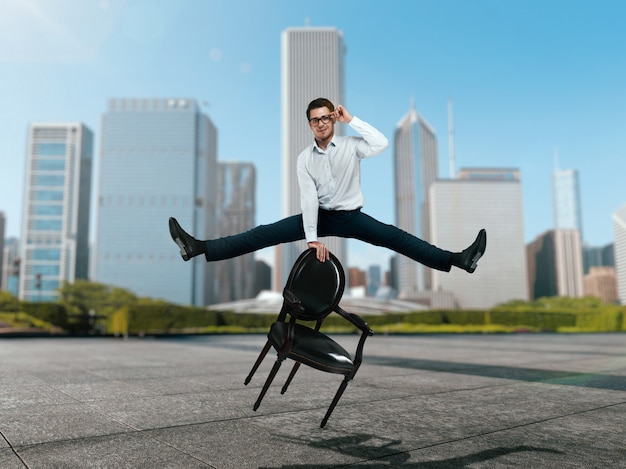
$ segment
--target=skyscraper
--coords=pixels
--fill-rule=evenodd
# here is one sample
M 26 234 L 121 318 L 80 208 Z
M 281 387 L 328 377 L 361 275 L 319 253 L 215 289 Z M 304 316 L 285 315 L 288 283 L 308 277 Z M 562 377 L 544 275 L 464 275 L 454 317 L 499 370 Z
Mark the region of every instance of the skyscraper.
M 613 249 L 613 244 L 609 244 L 602 247 L 583 245 L 583 270 L 586 275 L 592 267 L 608 266 L 615 267 Z
M 5 283 L 4 280 L 5 275 L 4 272 L 4 252 L 5 230 L 6 220 L 4 212 L 0 211 L 0 290 L 2 289 L 2 285 Z
M 246 231 L 255 226 L 255 190 L 256 174 L 254 165 L 250 163 L 226 162 L 218 164 L 217 224 L 217 237 L 223 237 Z M 255 279 L 256 267 L 254 253 L 250 253 L 234 258 L 215 262 L 216 302 L 222 303 L 255 297 Z
M 600 299 L 605 303 L 614 303 L 618 301 L 617 282 L 615 268 L 607 266 L 592 266 L 590 269 L 588 274 L 584 276 L 583 280 L 584 286 L 584 296 L 594 296 Z
M 79 122 L 65 123 L 32 123 L 28 130 L 22 234 L 19 286 L 19 298 L 28 301 L 55 301 L 58 297 L 58 290 L 64 280 L 72 284 L 77 279 L 87 279 L 89 258 L 88 245 L 93 145 L 92 131 Z
M 368 296 L 375 296 L 378 289 L 382 284 L 381 266 L 377 265 L 369 265 L 367 273 L 367 292 Z
M 614 245 L 614 256 L 617 278 L 617 291 L 620 304 L 626 304 L 626 204 L 624 204 L 614 212 L 612 216 L 615 242 Z
M 565 169 L 567 170 L 556 169 L 553 174 L 553 201 L 554 227 L 557 229 L 578 229 L 582 241 L 582 234 L 583 236 L 578 171 L 573 169 Z
M 526 257 L 524 239 L 521 178 L 518 169 L 504 168 L 467 168 L 459 170 L 457 179 L 444 179 L 434 182 L 430 187 L 431 242 L 440 247 L 453 251 L 461 251 L 473 241 L 481 227 L 487 230 L 487 248 L 474 273 L 470 275 L 465 271 L 453 267 L 450 272 L 432 271 L 433 281 L 432 290 L 454 293 L 458 306 L 462 308 L 488 308 L 513 299 L 528 300 Z
M 271 276 L 271 268 L 266 262 L 259 260 L 255 260 L 255 282 L 254 295 L 255 297 L 264 290 L 271 290 L 271 285 L 272 281 Z
M 545 232 L 528 245 L 527 250 L 529 277 L 529 288 L 533 299 L 552 296 L 583 297 L 584 292 L 582 257 L 582 253 L 579 230 L 575 228 L 568 229 L 558 229 Z
M 438 178 L 438 159 L 436 134 L 433 128 L 417 113 L 412 103 L 410 111 L 397 124 L 394 137 L 394 165 L 396 224 L 399 228 L 424 240 L 430 240 L 430 231 L 428 197 L 430 185 Z M 409 298 L 431 286 L 429 271 L 422 265 L 404 256 L 398 256 L 396 277 L 398 281 L 398 298 Z
M 344 104 L 344 60 L 345 50 L 342 32 L 334 28 L 294 27 L 282 31 L 281 46 L 282 164 L 283 200 L 282 215 L 285 217 L 300 213 L 300 194 L 297 180 L 296 167 L 297 155 L 314 141 L 306 117 L 306 108 L 311 100 L 321 97 L 327 98 L 336 104 Z M 302 250 L 306 249 L 306 242 L 296 242 L 276 247 L 275 278 L 275 289 L 281 289 L 293 264 Z M 324 240 L 328 247 L 343 263 L 347 264 L 346 239 L 330 238 Z M 338 124 L 335 128 L 337 136 L 343 134 L 343 124 Z
M 167 225 L 168 218 L 174 216 L 201 240 L 215 237 L 215 207 L 217 184 L 216 150 L 217 130 L 208 117 L 202 113 L 193 99 L 163 99 L 117 98 L 109 100 L 107 110 L 102 117 L 102 133 L 100 155 L 100 184 L 97 205 L 96 252 L 95 256 L 97 281 L 126 288 L 141 296 L 166 299 L 172 302 L 199 306 L 212 303 L 214 295 L 213 263 L 207 263 L 202 255 L 183 263 L 170 237 Z
M 18 239 L 13 237 L 5 239 L 5 245 L 3 251 L 3 260 L 2 269 L 3 273 L 2 282 L 0 286 L 0 290 L 6 290 L 17 298 L 19 287 L 20 261 L 20 244 Z

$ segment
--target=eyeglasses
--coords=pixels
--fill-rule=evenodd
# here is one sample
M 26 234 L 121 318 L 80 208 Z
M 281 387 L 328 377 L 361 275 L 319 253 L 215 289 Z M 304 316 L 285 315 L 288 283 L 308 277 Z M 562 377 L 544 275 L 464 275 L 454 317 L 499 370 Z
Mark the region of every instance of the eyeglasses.
M 329 113 L 320 117 L 316 117 L 309 119 L 309 123 L 314 126 L 318 126 L 321 121 L 323 124 L 327 124 L 331 121 L 332 117 Z

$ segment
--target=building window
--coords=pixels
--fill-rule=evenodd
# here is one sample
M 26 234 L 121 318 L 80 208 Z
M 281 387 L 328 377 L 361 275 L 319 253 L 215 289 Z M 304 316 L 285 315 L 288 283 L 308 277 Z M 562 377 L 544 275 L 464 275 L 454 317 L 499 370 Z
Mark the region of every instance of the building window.
M 66 155 L 66 144 L 62 143 L 39 143 L 36 148 L 35 152 L 40 155 L 57 156 Z
M 35 179 L 35 184 L 38 186 L 64 186 L 64 175 L 37 175 Z
M 35 193 L 34 199 L 38 201 L 63 201 L 64 193 L 63 191 L 47 190 L 36 190 Z
M 32 252 L 32 259 L 38 261 L 57 261 L 61 259 L 61 249 L 34 249 Z
M 33 229 L 37 231 L 62 231 L 62 220 L 34 220 Z
M 48 171 L 61 171 L 65 170 L 65 159 L 36 159 L 35 162 L 35 169 L 39 170 Z
M 60 266 L 57 264 L 50 265 L 48 264 L 31 264 L 27 270 L 27 274 L 34 273 L 39 273 L 46 276 L 56 276 L 60 275 Z
M 63 205 L 36 205 L 34 208 L 34 215 L 56 215 L 61 216 L 63 213 Z

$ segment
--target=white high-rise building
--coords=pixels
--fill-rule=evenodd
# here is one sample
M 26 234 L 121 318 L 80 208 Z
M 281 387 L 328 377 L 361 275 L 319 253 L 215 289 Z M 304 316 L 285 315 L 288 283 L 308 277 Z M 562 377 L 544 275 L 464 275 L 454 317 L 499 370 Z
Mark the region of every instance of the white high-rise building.
M 397 125 L 394 137 L 394 168 L 396 220 L 396 227 L 427 241 L 430 237 L 428 198 L 430 185 L 438 178 L 438 161 L 437 142 L 435 130 L 418 114 L 412 105 L 410 110 Z M 424 266 L 407 257 L 399 255 L 397 260 L 395 277 L 397 281 L 398 294 L 399 298 L 414 298 L 418 293 L 430 288 L 430 271 Z
M 614 247 L 615 261 L 615 265 L 617 277 L 617 291 L 619 300 L 621 304 L 626 304 L 626 204 L 624 204 L 612 215 L 615 243 Z
M 163 299 L 176 303 L 200 306 L 213 303 L 216 284 L 213 273 L 214 263 L 207 263 L 204 256 L 198 256 L 187 262 L 183 262 L 177 248 L 171 239 L 168 227 L 168 217 L 175 217 L 184 229 L 199 239 L 213 239 L 215 235 L 215 210 L 217 183 L 217 130 L 209 118 L 201 112 L 195 100 L 184 98 L 116 98 L 108 100 L 108 108 L 102 117 L 102 126 L 96 235 L 96 281 L 128 289 L 139 296 Z
M 54 301 L 58 299 L 58 290 L 64 281 L 72 283 L 77 279 L 88 279 L 89 248 L 88 243 L 92 169 L 93 137 L 92 131 L 79 122 L 64 123 L 32 123 L 28 130 L 21 252 L 21 261 L 19 281 L 19 298 L 28 301 Z
M 479 262 L 476 270 L 472 275 L 454 266 L 450 272 L 432 271 L 433 291 L 447 291 L 453 293 L 459 308 L 489 308 L 501 303 L 516 299 L 528 300 L 527 270 L 523 224 L 522 190 L 519 170 L 506 168 L 472 168 L 459 170 L 457 179 L 439 180 L 433 183 L 430 188 L 431 242 L 441 248 L 453 251 L 461 251 L 473 242 L 482 227 L 487 230 L 487 245 L 485 255 Z
M 298 154 L 313 142 L 313 136 L 306 118 L 306 108 L 312 100 L 322 97 L 331 100 L 335 105 L 344 103 L 344 60 L 345 50 L 342 32 L 333 27 L 292 27 L 283 31 L 281 41 L 281 69 L 282 167 L 283 217 L 290 216 L 301 212 L 300 197 L 296 171 L 296 163 Z M 293 264 L 298 256 L 306 247 L 306 243 L 302 241 L 276 247 L 274 289 L 282 289 Z M 347 264 L 346 240 L 341 238 L 330 238 L 322 240 L 342 263 Z M 343 135 L 343 124 L 337 124 L 335 130 L 337 135 Z

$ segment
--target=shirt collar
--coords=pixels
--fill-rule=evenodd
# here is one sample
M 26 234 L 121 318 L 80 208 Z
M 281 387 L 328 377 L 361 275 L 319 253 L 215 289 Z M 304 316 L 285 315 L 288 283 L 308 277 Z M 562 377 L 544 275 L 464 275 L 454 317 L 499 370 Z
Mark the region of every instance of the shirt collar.
M 314 138 L 313 149 L 319 153 L 324 153 L 328 150 L 328 146 L 331 146 L 336 147 L 337 145 L 336 141 L 337 137 L 337 135 L 333 135 L 333 137 L 329 143 L 329 144 L 326 149 L 327 150 L 322 150 L 318 145 L 315 139 Z

